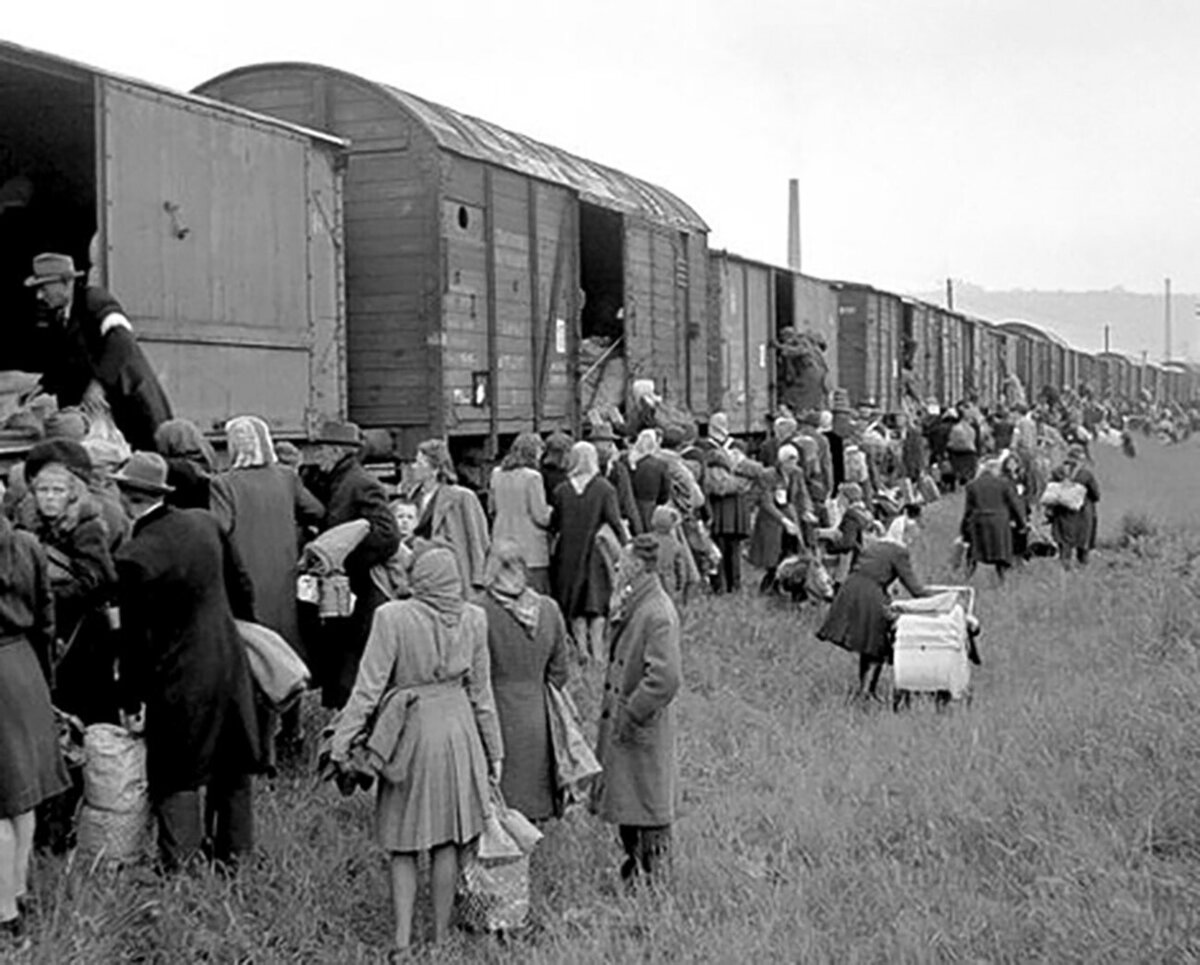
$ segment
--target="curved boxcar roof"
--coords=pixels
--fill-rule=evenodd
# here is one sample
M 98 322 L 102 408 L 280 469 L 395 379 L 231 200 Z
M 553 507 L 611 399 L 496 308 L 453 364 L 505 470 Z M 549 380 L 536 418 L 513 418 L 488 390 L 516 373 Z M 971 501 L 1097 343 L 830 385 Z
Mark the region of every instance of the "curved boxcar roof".
M 213 78 L 198 87 L 210 89 L 223 81 L 254 72 L 295 70 L 315 72 L 359 84 L 395 103 L 402 113 L 422 126 L 441 149 L 465 157 L 489 163 L 577 191 L 584 200 L 604 207 L 640 215 L 652 221 L 688 231 L 706 232 L 710 229 L 696 211 L 670 191 L 602 164 L 578 156 L 489 122 L 432 102 L 411 93 L 331 67 L 303 62 L 280 62 L 248 65 Z

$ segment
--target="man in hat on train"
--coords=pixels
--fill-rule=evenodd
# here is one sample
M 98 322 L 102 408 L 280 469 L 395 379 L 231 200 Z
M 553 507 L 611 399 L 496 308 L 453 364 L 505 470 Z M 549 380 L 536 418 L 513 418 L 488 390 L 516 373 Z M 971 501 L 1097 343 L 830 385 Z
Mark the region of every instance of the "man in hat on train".
M 56 396 L 59 407 L 78 406 L 94 410 L 104 401 L 111 408 L 113 420 L 134 450 L 154 451 L 154 434 L 160 424 L 173 416 L 166 394 L 136 339 L 123 307 L 106 289 L 80 282 L 85 273 L 77 271 L 70 255 L 44 252 L 33 259 L 33 272 L 25 281 L 26 287 L 36 289 L 37 300 L 50 312 L 50 350 L 45 360 L 42 383 L 44 390 Z

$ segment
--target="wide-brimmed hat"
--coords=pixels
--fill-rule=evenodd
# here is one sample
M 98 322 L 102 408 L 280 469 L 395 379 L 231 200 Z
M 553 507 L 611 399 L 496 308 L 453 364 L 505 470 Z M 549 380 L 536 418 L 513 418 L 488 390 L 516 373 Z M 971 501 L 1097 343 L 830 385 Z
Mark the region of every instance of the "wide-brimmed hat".
M 323 425 L 316 438 L 311 441 L 318 444 L 335 445 L 356 448 L 362 444 L 362 432 L 356 424 L 351 422 L 326 421 Z
M 151 494 L 164 494 L 174 491 L 174 487 L 166 483 L 167 473 L 167 463 L 159 453 L 137 451 L 133 453 L 120 471 L 112 474 L 110 478 L 121 488 Z
M 53 282 L 77 279 L 84 276 L 85 272 L 76 271 L 72 256 L 58 253 L 43 253 L 34 257 L 32 265 L 33 274 L 25 279 L 24 283 L 25 287 L 34 287 Z

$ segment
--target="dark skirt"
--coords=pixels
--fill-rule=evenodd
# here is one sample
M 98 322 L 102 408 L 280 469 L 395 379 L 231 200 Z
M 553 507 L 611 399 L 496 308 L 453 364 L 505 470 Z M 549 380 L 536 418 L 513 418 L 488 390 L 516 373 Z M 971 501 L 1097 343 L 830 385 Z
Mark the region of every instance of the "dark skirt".
M 34 809 L 37 805 L 67 789 L 71 784 L 59 748 L 56 724 L 48 687 L 33 649 L 22 637 L 13 642 L 0 643 L 0 819 L 12 818 Z
M 817 632 L 817 638 L 874 660 L 890 663 L 892 659 L 893 622 L 888 612 L 888 598 L 881 586 L 875 581 L 856 573 L 851 573 L 835 597 L 825 621 Z
M 974 562 L 991 565 L 1012 565 L 1014 554 L 1012 522 L 1008 512 L 978 513 L 971 521 L 969 528 L 968 539 L 971 546 L 971 557 Z

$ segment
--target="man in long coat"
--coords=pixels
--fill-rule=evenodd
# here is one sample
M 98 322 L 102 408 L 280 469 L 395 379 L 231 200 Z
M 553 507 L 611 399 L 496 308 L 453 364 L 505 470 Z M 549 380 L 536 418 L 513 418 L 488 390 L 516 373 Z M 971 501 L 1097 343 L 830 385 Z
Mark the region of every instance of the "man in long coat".
M 179 510 L 165 504 L 167 466 L 158 454 L 136 452 L 116 478 L 134 524 L 133 535 L 115 555 L 121 616 L 119 689 L 125 713 L 139 719 L 144 711 L 149 791 L 158 819 L 160 852 L 167 867 L 179 867 L 198 857 L 205 837 L 211 838 L 214 858 L 231 864 L 253 847 L 252 773 L 258 769 L 260 751 L 250 670 L 233 617 L 254 620 L 250 582 L 215 517 L 205 510 Z
M 111 409 L 113 420 L 132 448 L 153 451 L 156 428 L 173 415 L 166 393 L 138 343 L 122 305 L 105 289 L 78 281 L 85 273 L 76 271 L 72 257 L 63 254 L 45 253 L 33 259 L 33 274 L 26 279 L 25 286 L 37 289 L 37 299 L 53 313 L 50 353 L 43 378 L 43 388 L 56 396 L 60 408 L 105 401 Z
M 387 563 L 399 547 L 399 531 L 381 483 L 364 469 L 360 461 L 361 433 L 354 423 L 326 423 L 310 452 L 314 473 L 310 477 L 312 491 L 326 508 L 323 531 L 354 520 L 364 520 L 370 525 L 366 536 L 345 559 L 345 572 L 356 600 L 353 612 L 348 619 L 335 618 L 324 622 L 316 632 L 318 639 L 313 657 L 324 656 L 314 661 L 325 708 L 339 708 L 344 705 L 352 690 L 376 608 L 387 599 L 370 575 L 373 567 Z
M 656 573 L 658 544 L 649 534 L 637 537 L 623 559 L 611 616 L 609 661 L 600 717 L 597 755 L 604 771 L 595 788 L 594 808 L 600 819 L 617 825 L 626 857 L 621 868 L 622 879 L 629 881 L 640 875 L 659 880 L 669 869 L 671 826 L 675 818 L 677 782 L 674 700 L 682 681 L 679 618 Z
M 961 526 L 961 537 L 969 546 L 969 565 L 972 571 L 980 563 L 994 566 L 999 580 L 1003 581 L 1006 571 L 1012 566 L 1014 558 L 1013 539 L 1014 530 L 1023 534 L 1026 524 L 1024 507 L 1012 481 L 1002 474 L 1000 459 L 988 462 L 983 471 L 966 487 L 964 510 Z

